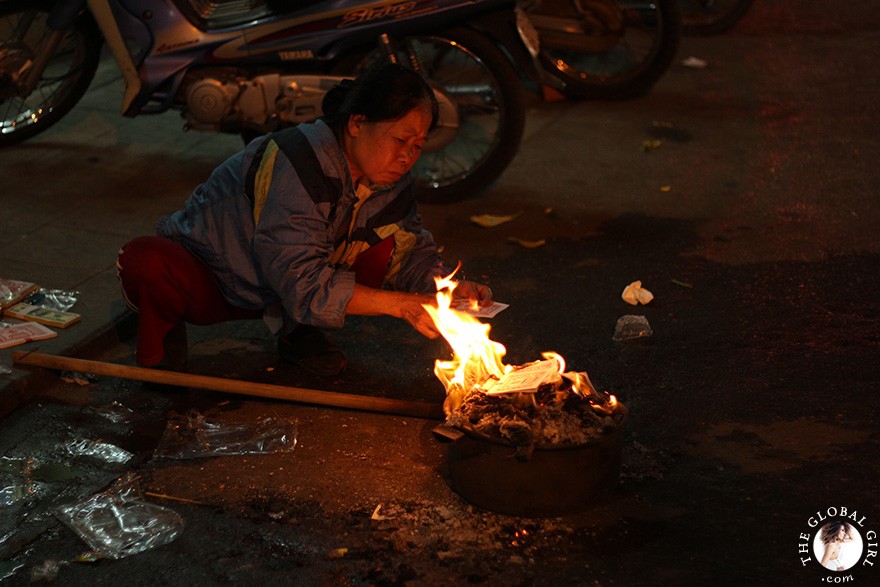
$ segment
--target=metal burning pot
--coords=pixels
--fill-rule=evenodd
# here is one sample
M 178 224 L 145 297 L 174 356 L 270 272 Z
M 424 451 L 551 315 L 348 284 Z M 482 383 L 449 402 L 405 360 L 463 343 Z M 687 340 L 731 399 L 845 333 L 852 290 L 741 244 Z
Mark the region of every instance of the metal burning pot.
M 436 439 L 448 443 L 448 474 L 447 481 L 452 489 L 471 504 L 494 512 L 525 517 L 545 517 L 566 515 L 584 511 L 608 494 L 619 482 L 621 458 L 621 432 L 626 418 L 622 418 L 619 424 L 593 441 L 577 445 L 537 445 L 527 458 L 522 457 L 514 446 L 477 433 L 471 430 L 464 430 L 443 424 L 433 429 Z

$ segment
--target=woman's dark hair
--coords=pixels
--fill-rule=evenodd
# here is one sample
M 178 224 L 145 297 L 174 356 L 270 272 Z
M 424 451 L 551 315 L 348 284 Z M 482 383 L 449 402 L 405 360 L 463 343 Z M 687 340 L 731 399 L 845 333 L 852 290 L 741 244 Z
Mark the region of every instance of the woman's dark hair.
M 836 539 L 840 529 L 844 528 L 847 534 L 849 531 L 849 526 L 847 522 L 839 521 L 835 521 L 827 524 L 822 528 L 822 534 L 821 539 L 824 544 L 828 544 Z
M 368 122 L 377 122 L 397 120 L 416 108 L 425 106 L 429 107 L 432 118 L 430 128 L 433 129 L 437 122 L 439 107 L 433 91 L 424 79 L 417 73 L 398 64 L 386 63 L 368 69 L 353 80 L 347 80 L 331 89 L 326 93 L 322 103 L 323 118 L 340 137 L 351 115 L 363 115 Z

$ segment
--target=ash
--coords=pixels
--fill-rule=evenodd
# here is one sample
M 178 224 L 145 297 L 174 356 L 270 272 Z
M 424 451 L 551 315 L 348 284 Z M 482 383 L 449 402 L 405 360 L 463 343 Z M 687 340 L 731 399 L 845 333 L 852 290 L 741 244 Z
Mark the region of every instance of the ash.
M 470 390 L 458 406 L 450 407 L 447 403 L 447 415 L 446 424 L 464 431 L 470 431 L 518 447 L 529 447 L 545 445 L 582 445 L 593 441 L 601 436 L 610 432 L 622 423 L 625 411 L 620 404 L 611 403 L 609 395 L 593 391 L 583 396 L 573 389 L 570 380 L 563 375 L 558 382 L 541 385 L 535 393 L 521 393 L 490 396 L 478 389 Z

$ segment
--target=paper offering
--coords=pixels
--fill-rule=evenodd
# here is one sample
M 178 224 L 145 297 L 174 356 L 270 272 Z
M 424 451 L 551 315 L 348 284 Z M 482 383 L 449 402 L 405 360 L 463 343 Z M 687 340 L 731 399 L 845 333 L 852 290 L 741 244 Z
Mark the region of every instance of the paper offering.
M 486 395 L 496 395 L 508 393 L 534 393 L 541 385 L 555 380 L 559 374 L 559 362 L 555 359 L 549 359 L 540 361 L 519 369 L 511 371 L 503 376 L 490 388 L 486 390 Z
M 80 320 L 80 315 L 76 313 L 54 310 L 21 302 L 9 308 L 6 312 L 8 316 L 61 328 L 65 328 Z
M 476 317 L 488 318 L 492 318 L 505 309 L 510 305 L 497 302 L 493 302 L 488 306 L 482 307 L 478 305 L 474 304 L 467 300 L 453 300 L 452 309 L 469 314 Z
M 23 323 L 19 324 L 15 324 L 5 328 L 0 328 L 0 348 L 5 348 L 21 344 L 32 341 L 41 340 L 57 336 L 56 332 L 39 323 Z
M 14 305 L 38 289 L 37 285 L 33 283 L 25 281 L 4 278 L 0 278 L 0 309 Z

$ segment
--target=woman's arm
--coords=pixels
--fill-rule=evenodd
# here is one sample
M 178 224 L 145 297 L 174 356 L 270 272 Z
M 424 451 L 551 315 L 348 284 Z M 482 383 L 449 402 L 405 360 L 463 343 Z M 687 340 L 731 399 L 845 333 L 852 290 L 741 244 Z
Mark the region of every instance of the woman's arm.
M 422 306 L 426 305 L 437 305 L 434 295 L 374 289 L 355 283 L 353 294 L 349 301 L 345 313 L 353 315 L 387 315 L 405 320 L 419 332 L 429 338 L 436 338 L 440 334 L 434 324 L 433 320 Z

